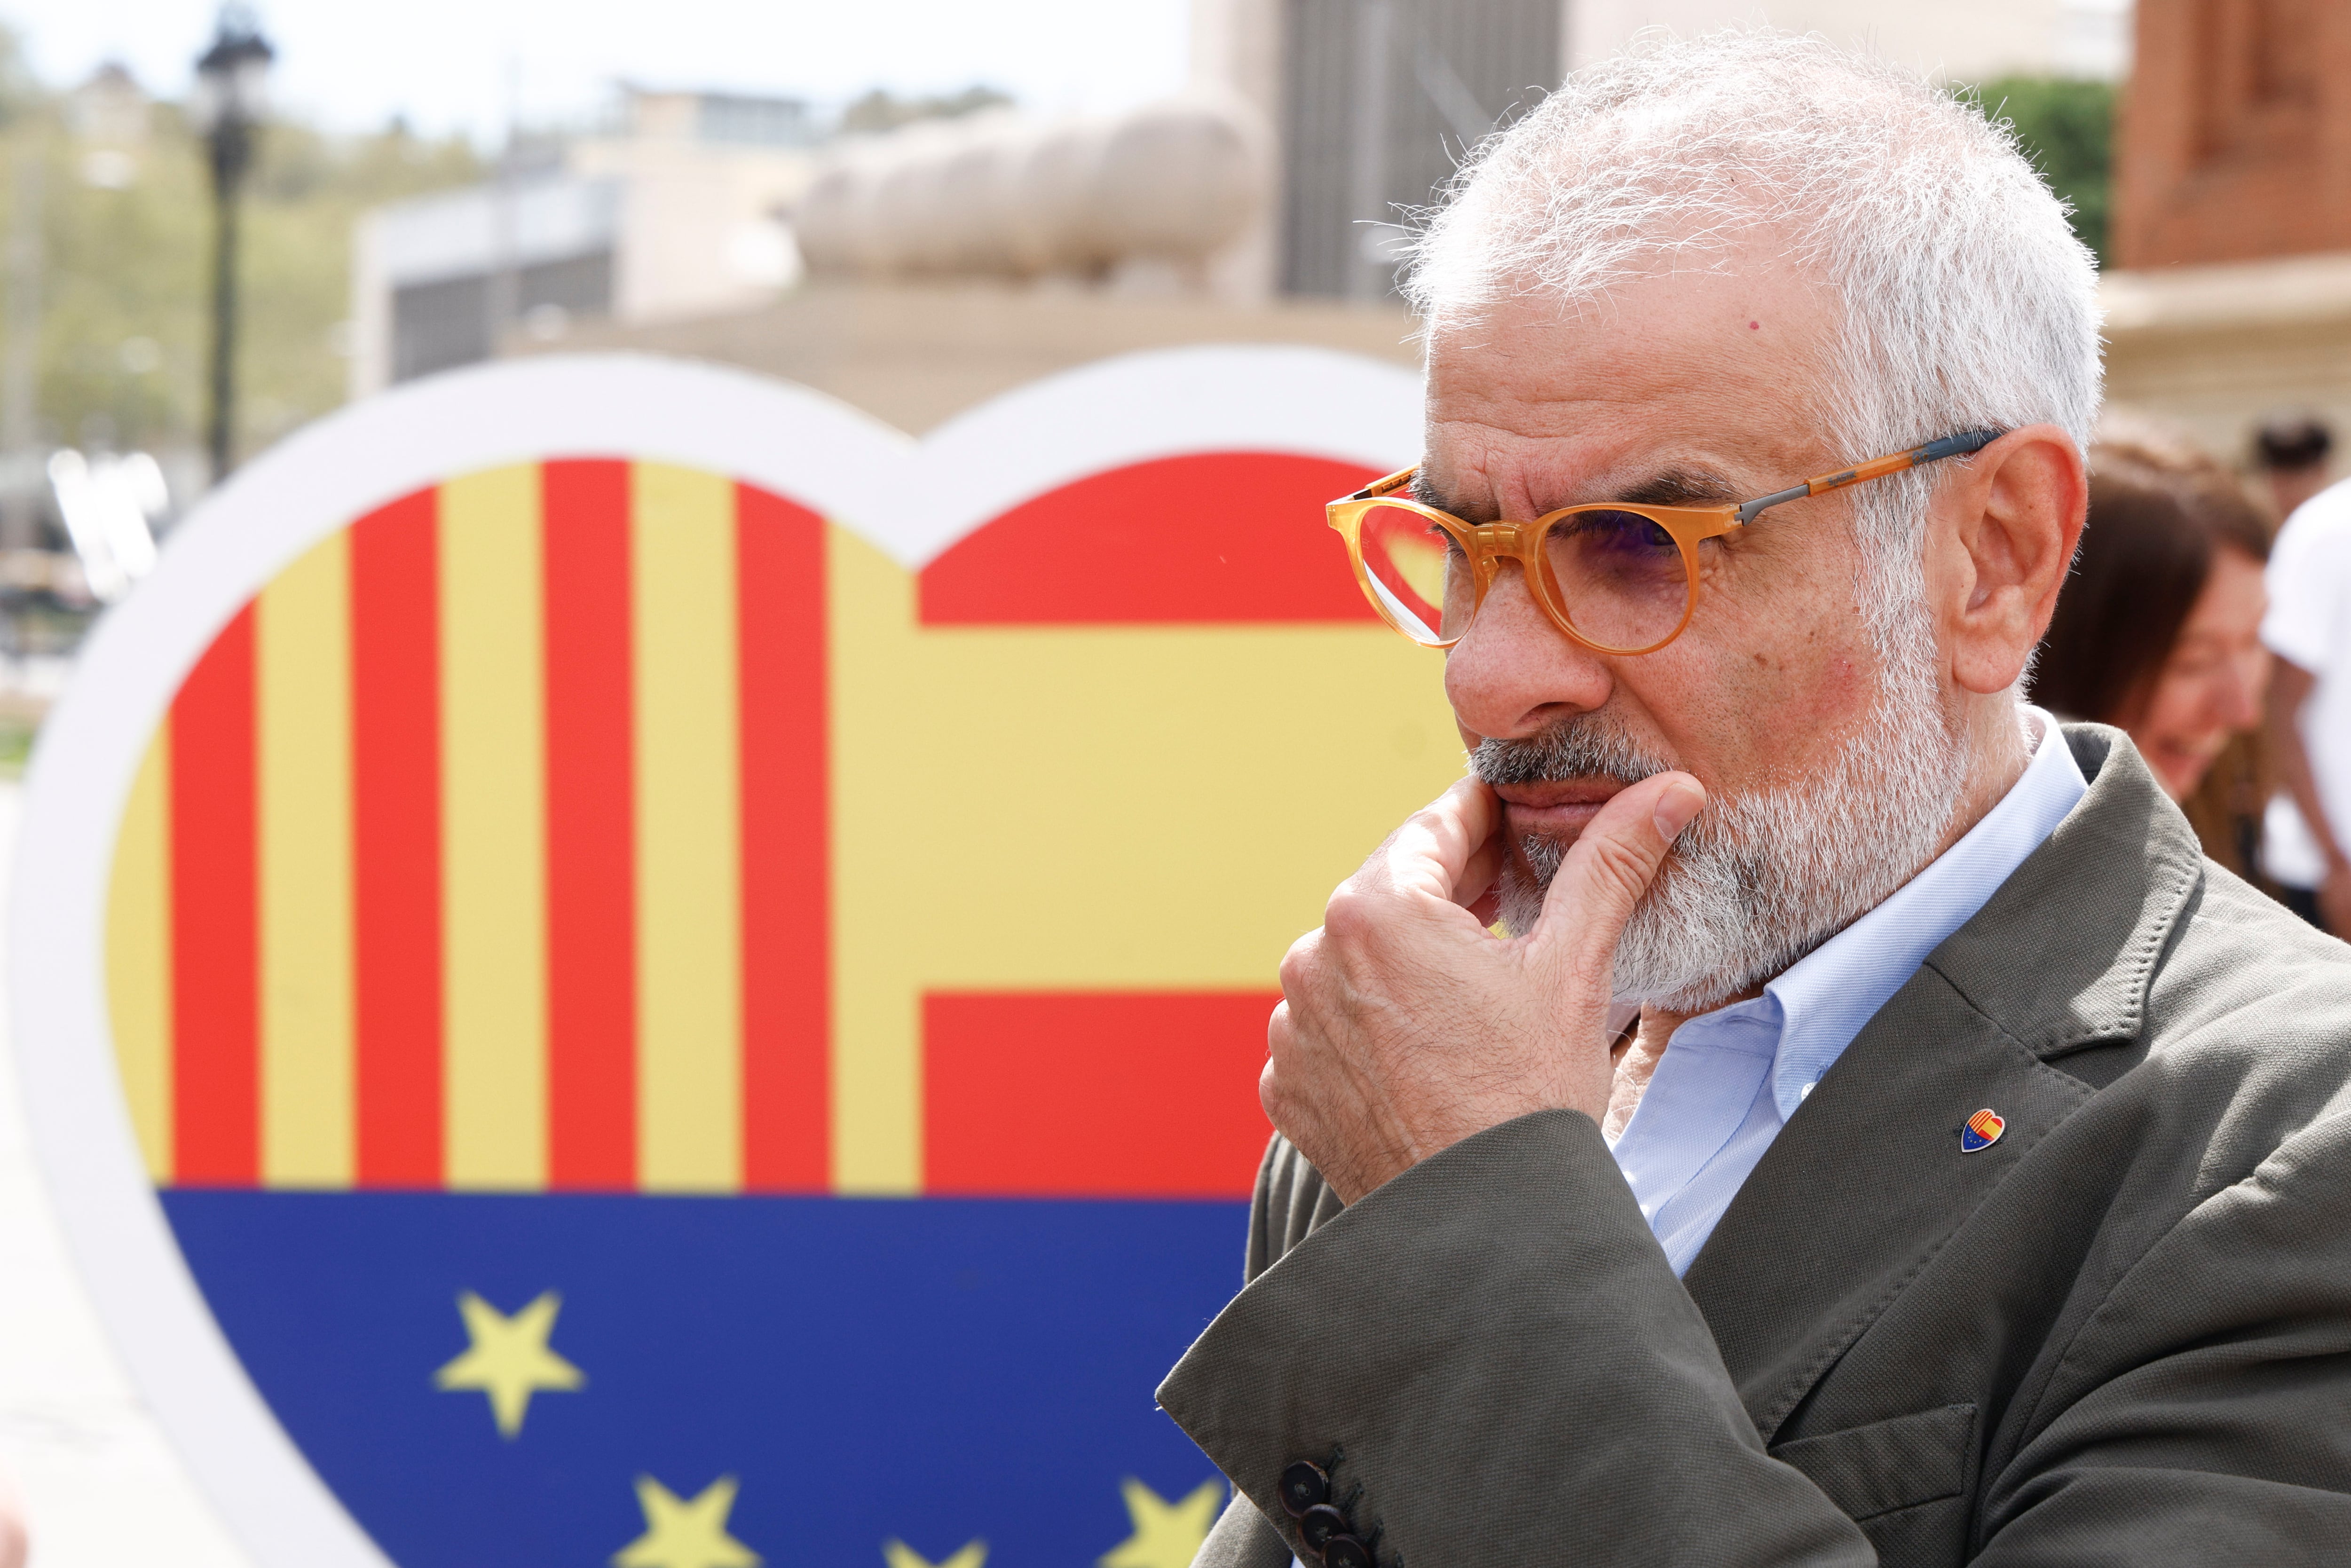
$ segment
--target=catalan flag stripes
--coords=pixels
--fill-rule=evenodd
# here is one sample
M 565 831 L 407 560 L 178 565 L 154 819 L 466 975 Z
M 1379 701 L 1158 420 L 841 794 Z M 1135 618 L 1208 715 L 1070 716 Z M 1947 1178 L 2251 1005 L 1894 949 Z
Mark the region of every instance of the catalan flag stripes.
M 580 459 L 475 474 L 395 502 L 317 545 L 230 622 L 190 674 L 140 769 L 120 837 L 109 906 L 110 995 L 124 1085 L 151 1172 L 176 1186 L 810 1192 L 829 1185 L 824 526 L 800 507 L 710 476 L 650 464 Z

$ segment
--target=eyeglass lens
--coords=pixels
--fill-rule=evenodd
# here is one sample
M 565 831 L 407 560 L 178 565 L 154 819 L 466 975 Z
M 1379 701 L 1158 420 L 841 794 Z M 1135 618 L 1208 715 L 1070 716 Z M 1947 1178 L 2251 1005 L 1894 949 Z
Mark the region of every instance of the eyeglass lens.
M 1542 556 L 1548 580 L 1541 585 L 1580 635 L 1604 648 L 1635 650 L 1654 646 L 1671 635 L 1687 611 L 1691 591 L 1683 554 L 1662 525 L 1635 512 L 1605 509 L 1568 514 L 1553 522 L 1543 538 Z M 1475 607 L 1475 587 L 1468 557 L 1430 517 L 1407 508 L 1384 506 L 1368 509 L 1357 534 L 1364 567 L 1374 595 L 1407 636 L 1437 644 L 1463 634 Z
M 1555 521 L 1544 535 L 1543 554 L 1567 621 L 1582 635 L 1604 648 L 1645 650 L 1667 639 L 1681 622 L 1688 604 L 1690 587 L 1684 557 L 1673 538 L 1656 520 L 1627 511 L 1602 510 L 1574 513 Z
M 1463 579 L 1460 591 L 1468 592 L 1468 561 L 1446 533 L 1425 515 L 1405 507 L 1382 506 L 1368 509 L 1357 532 L 1361 557 L 1370 586 L 1401 630 L 1417 641 L 1435 644 L 1447 640 L 1446 611 L 1450 578 Z

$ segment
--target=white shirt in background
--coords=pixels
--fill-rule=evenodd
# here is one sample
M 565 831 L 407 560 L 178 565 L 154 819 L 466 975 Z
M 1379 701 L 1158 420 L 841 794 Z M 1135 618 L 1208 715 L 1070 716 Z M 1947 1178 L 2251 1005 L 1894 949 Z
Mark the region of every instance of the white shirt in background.
M 2270 604 L 2260 634 L 2272 652 L 2314 675 L 2315 686 L 2300 716 L 2300 727 L 2320 801 L 2339 844 L 2351 837 L 2351 480 L 2324 490 L 2293 512 L 2275 541 L 2264 578 Z M 2315 840 L 2288 794 L 2282 789 L 2271 800 L 2265 815 L 2262 867 L 2274 881 L 2296 888 L 2314 889 L 2325 879 L 2325 864 Z

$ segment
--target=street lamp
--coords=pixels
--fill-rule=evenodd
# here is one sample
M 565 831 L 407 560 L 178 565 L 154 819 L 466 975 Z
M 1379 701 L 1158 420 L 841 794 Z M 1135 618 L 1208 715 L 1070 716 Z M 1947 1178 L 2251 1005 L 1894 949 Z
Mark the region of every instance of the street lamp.
M 214 41 L 195 64 L 195 84 L 190 105 L 192 120 L 207 142 L 215 208 L 215 244 L 207 444 L 214 483 L 226 476 L 232 464 L 238 193 L 252 160 L 255 130 L 263 111 L 267 71 L 275 52 L 261 36 L 252 12 L 241 4 L 224 5 Z

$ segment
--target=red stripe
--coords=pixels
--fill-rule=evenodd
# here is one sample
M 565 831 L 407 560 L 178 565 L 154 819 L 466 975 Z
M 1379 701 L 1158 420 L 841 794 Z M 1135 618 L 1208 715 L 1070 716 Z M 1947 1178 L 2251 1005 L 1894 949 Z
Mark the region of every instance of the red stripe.
M 1256 1088 L 1265 1057 L 1267 1022 L 1279 993 L 933 994 L 925 998 L 925 1189 L 934 1194 L 1054 1197 L 1238 1197 L 1249 1194 L 1270 1133 Z
M 1376 618 L 1353 578 L 1343 542 L 1327 526 L 1323 506 L 1378 476 L 1361 465 L 1293 455 L 1242 452 L 1197 455 L 1150 461 L 1087 476 L 1015 507 L 948 548 L 919 574 L 919 617 L 923 624 L 1092 624 L 1363 622 Z
M 355 523 L 350 535 L 357 1020 L 357 1180 L 366 1187 L 433 1187 L 443 1182 L 443 1094 L 436 491 L 428 489 L 388 506 Z
M 828 747 L 824 525 L 816 515 L 757 488 L 737 487 L 739 700 L 744 1176 L 747 1191 L 822 1192 L 830 1176 Z
M 173 702 L 170 716 L 175 1178 L 185 1186 L 254 1186 L 259 1178 L 258 1134 L 256 758 L 254 610 L 248 603 L 221 632 L 191 673 Z
M 635 1043 L 629 466 L 621 461 L 573 460 L 543 465 L 549 1074 L 549 1186 L 568 1189 L 627 1189 L 635 1182 Z

